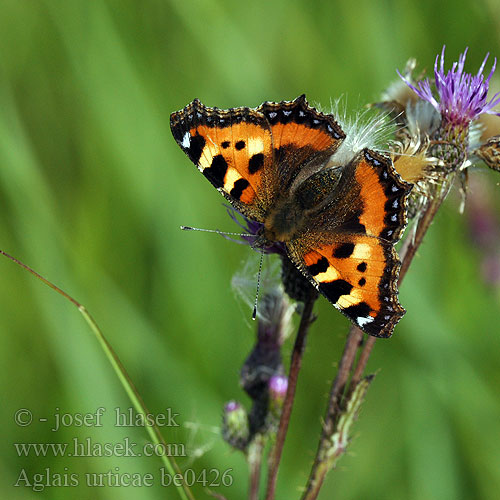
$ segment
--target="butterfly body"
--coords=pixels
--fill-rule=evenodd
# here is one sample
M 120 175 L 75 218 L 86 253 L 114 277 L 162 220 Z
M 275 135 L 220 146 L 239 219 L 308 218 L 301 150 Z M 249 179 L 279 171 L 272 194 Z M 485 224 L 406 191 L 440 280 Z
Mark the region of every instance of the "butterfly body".
M 300 206 L 293 200 L 286 200 L 270 212 L 266 218 L 264 224 L 264 235 L 267 240 L 271 242 L 279 241 L 282 242 L 288 242 L 296 238 L 302 233 L 306 219 L 304 212 L 300 210 Z
M 308 105 L 304 95 L 294 100 L 277 103 L 264 103 L 256 109 L 242 108 L 223 110 L 206 107 L 197 100 L 171 116 L 171 130 L 178 144 L 210 182 L 246 217 L 262 225 L 252 246 L 266 248 L 278 243 L 283 244 L 292 263 L 330 302 L 366 332 L 376 336 L 389 336 L 404 312 L 397 299 L 397 278 L 399 263 L 394 247 L 406 223 L 405 204 L 410 188 L 398 175 L 389 159 L 369 149 L 353 153 L 347 164 L 335 164 L 335 153 L 346 136 L 332 116 L 320 113 Z

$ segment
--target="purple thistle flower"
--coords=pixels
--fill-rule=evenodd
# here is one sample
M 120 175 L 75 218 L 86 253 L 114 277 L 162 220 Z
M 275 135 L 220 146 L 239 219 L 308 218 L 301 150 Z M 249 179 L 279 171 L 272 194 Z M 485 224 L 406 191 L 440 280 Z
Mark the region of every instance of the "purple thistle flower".
M 444 69 L 444 60 L 445 46 L 443 46 L 441 56 L 437 55 L 435 60 L 434 71 L 435 76 L 434 80 L 437 97 L 433 95 L 430 77 L 418 82 L 416 87 L 398 71 L 399 75 L 405 82 L 420 98 L 429 102 L 441 115 L 444 120 L 458 126 L 468 126 L 470 122 L 474 120 L 484 113 L 500 115 L 492 110 L 500 101 L 500 93 L 496 93 L 488 102 L 487 97 L 490 81 L 496 67 L 496 57 L 493 63 L 492 68 L 487 78 L 482 74 L 489 55 L 488 53 L 482 63 L 476 76 L 463 71 L 468 47 L 460 56 L 458 62 L 454 62 L 451 69 L 446 73 Z

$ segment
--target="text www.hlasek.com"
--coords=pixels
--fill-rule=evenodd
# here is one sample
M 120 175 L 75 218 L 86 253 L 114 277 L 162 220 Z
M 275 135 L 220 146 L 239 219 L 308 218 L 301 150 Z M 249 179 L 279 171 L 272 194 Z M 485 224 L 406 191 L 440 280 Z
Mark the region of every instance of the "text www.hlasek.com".
M 121 457 L 162 456 L 185 457 L 186 455 L 185 445 L 180 443 L 171 443 L 167 444 L 161 443 L 145 443 L 139 447 L 137 443 L 133 442 L 127 437 L 119 442 L 109 443 L 95 442 L 89 437 L 82 440 L 75 437 L 68 443 L 13 443 L 18 456 L 31 456 L 44 457 L 48 456 L 73 457 L 107 457 L 114 456 Z

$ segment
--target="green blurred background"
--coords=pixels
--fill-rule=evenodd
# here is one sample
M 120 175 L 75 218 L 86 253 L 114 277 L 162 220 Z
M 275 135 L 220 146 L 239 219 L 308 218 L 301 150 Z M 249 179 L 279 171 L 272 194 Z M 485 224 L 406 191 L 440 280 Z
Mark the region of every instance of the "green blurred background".
M 239 307 L 229 283 L 233 274 L 240 269 L 251 251 L 213 235 L 180 232 L 180 224 L 233 230 L 219 195 L 200 175 L 171 138 L 168 115 L 197 97 L 211 107 L 255 106 L 266 100 L 291 99 L 305 92 L 311 102 L 329 106 L 330 100 L 346 93 L 350 108 L 376 100 L 410 56 L 429 69 L 444 43 L 449 63 L 469 45 L 468 70 L 476 71 L 486 52 L 500 55 L 500 7 L 496 0 L 313 2 L 304 0 L 237 2 L 148 0 L 144 1 L 0 0 L 0 248 L 18 257 L 82 302 L 93 314 L 124 363 L 151 411 L 160 413 L 171 407 L 183 426 L 164 428 L 167 443 L 186 443 L 189 457 L 178 460 L 182 468 L 233 470 L 234 485 L 218 490 L 229 499 L 246 498 L 247 472 L 243 456 L 230 450 L 217 434 L 223 404 L 232 397 L 248 403 L 238 386 L 238 372 L 255 338 L 247 309 Z M 431 229 L 401 289 L 401 301 L 408 311 L 391 340 L 377 342 L 368 369 L 379 372 L 370 390 L 347 455 L 327 481 L 320 499 L 498 499 L 500 484 L 500 293 L 481 278 L 483 254 L 470 235 L 469 218 L 458 214 L 459 197 L 451 195 Z M 97 442 L 147 441 L 143 428 L 122 429 L 112 426 L 113 409 L 131 406 L 103 353 L 76 308 L 8 260 L 0 258 L 1 428 L 0 474 L 4 498 L 176 499 L 176 490 L 155 485 L 148 488 L 48 488 L 41 492 L 13 486 L 23 468 L 29 477 L 39 472 L 159 472 L 159 458 L 18 457 L 13 442 L 62 442 L 90 437 Z M 297 499 L 314 455 L 329 384 L 348 329 L 348 321 L 322 299 L 315 305 L 319 318 L 311 330 L 278 486 L 279 499 Z M 67 428 L 52 433 L 53 413 L 91 413 L 101 406 L 107 409 L 103 427 Z M 473 173 L 490 193 L 493 214 L 500 220 L 500 174 L 479 169 Z M 32 410 L 35 422 L 26 428 L 15 425 L 12 415 L 21 407 Z M 207 497 L 202 487 L 194 487 L 197 498 Z

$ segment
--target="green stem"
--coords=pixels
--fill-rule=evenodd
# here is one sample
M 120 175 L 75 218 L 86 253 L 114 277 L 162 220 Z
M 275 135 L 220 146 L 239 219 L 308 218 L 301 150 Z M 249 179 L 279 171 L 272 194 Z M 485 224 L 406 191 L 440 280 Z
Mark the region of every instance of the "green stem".
M 326 458 L 326 454 L 330 446 L 330 438 L 334 432 L 337 420 L 340 410 L 340 403 L 348 378 L 353 366 L 358 348 L 363 337 L 363 332 L 358 328 L 353 326 L 349 332 L 336 376 L 331 388 L 328 406 L 319 445 L 302 500 L 312 500 L 316 498 L 321 488 L 329 468 Z
M 347 339 L 343 355 L 341 359 L 338 372 L 332 387 L 322 435 L 316 456 L 302 500 L 316 500 L 330 466 L 324 458 L 330 444 L 330 438 L 335 431 L 339 415 L 343 406 L 342 402 L 344 398 L 348 398 L 361 379 L 375 342 L 376 337 L 370 337 L 366 340 L 357 364 L 354 364 L 357 352 L 361 344 L 362 333 L 358 328 L 353 326 Z M 399 276 L 399 283 L 401 283 L 437 212 L 446 197 L 453 182 L 454 174 L 450 173 L 442 186 L 436 186 L 433 194 L 417 224 L 415 238 L 408 237 L 402 253 L 402 264 Z M 346 383 L 352 372 L 352 376 L 349 390 L 344 394 Z
M 250 479 L 248 500 L 258 500 L 261 470 L 262 456 L 265 443 L 264 435 L 258 434 L 251 444 L 248 453 L 248 459 L 250 470 Z
M 95 335 L 114 370 L 137 412 L 143 416 L 145 421 L 150 413 L 119 358 L 105 337 L 94 319 L 85 307 L 64 291 L 19 260 L 0 249 L 0 254 L 9 259 L 33 275 L 76 306 Z M 154 425 L 145 427 L 152 441 L 156 446 L 161 444 L 163 449 L 168 449 L 167 445 L 157 425 L 153 424 Z M 181 471 L 174 458 L 163 454 L 161 459 L 167 469 L 172 476 L 176 474 L 182 474 Z M 188 486 L 182 480 L 182 486 L 177 486 L 178 493 L 182 500 L 195 500 Z
M 311 323 L 313 307 L 317 296 L 317 292 L 313 288 L 305 302 L 303 311 L 293 350 L 288 380 L 288 387 L 284 402 L 275 444 L 271 454 L 266 495 L 266 500 L 274 500 L 276 487 L 277 476 L 282 453 L 290 419 L 296 388 L 298 376 L 300 370 L 307 332 Z

